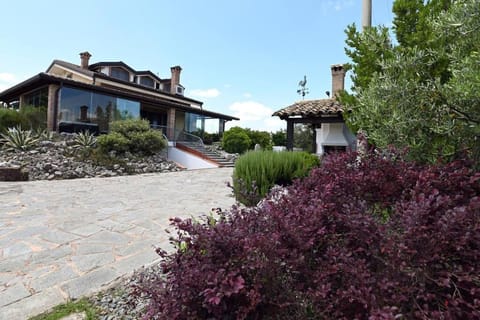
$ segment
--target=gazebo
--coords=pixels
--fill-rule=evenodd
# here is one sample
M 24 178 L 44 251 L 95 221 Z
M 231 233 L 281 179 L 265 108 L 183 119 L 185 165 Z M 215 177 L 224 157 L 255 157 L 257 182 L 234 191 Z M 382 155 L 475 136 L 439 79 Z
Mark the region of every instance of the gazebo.
M 298 123 L 311 124 L 314 130 L 315 153 L 319 155 L 333 151 L 343 151 L 348 148 L 352 149 L 356 149 L 356 138 L 346 126 L 342 115 L 344 111 L 343 107 L 337 99 L 338 92 L 344 89 L 345 70 L 342 64 L 331 65 L 332 79 L 332 89 L 331 98 L 325 99 L 299 101 L 293 104 L 275 112 L 272 116 L 277 116 L 281 119 L 287 121 L 287 150 L 293 150 L 294 125 Z

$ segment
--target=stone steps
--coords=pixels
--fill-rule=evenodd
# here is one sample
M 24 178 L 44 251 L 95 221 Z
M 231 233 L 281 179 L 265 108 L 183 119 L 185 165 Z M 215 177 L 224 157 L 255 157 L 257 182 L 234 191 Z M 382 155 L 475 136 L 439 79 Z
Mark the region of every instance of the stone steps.
M 176 142 L 186 147 L 192 149 L 201 154 L 203 157 L 216 163 L 221 167 L 234 167 L 234 162 L 230 160 L 227 159 L 220 154 L 216 152 L 209 150 L 207 150 L 204 146 L 197 143 L 187 142 Z

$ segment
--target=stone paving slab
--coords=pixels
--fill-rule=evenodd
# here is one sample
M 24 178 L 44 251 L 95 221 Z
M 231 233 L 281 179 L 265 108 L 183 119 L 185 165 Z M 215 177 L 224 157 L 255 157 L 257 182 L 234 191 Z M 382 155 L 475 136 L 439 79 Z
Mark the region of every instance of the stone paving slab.
M 187 217 L 207 214 L 214 208 L 228 208 L 235 202 L 226 183 L 231 181 L 232 168 L 220 168 L 166 173 L 116 177 L 50 181 L 14 182 L 0 182 L 0 320 L 27 319 L 68 300 L 95 293 L 143 266 L 149 265 L 159 259 L 154 250 L 157 246 L 169 250 L 168 234 L 164 230 L 170 226 L 169 217 Z

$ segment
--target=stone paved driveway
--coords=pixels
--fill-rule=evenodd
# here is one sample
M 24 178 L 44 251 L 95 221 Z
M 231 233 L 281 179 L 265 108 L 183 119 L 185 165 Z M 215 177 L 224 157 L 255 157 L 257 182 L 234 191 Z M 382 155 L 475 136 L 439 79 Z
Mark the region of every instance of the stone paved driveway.
M 215 207 L 228 208 L 235 202 L 226 183 L 231 180 L 232 168 L 221 168 L 134 176 L 53 181 L 15 182 L 0 182 L 0 319 L 26 319 L 69 299 L 91 294 L 110 284 L 120 277 L 127 275 L 142 266 L 150 264 L 159 258 L 154 252 L 154 246 L 168 247 L 168 236 L 164 231 L 169 225 L 169 217 L 205 214 Z

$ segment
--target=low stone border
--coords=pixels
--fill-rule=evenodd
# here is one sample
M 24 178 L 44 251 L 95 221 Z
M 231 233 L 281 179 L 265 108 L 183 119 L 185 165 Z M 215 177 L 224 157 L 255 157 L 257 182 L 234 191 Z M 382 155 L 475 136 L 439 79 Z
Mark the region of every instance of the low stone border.
M 29 176 L 28 172 L 23 170 L 20 166 L 12 166 L 10 167 L 0 167 L 0 181 L 27 181 L 29 177 Z

